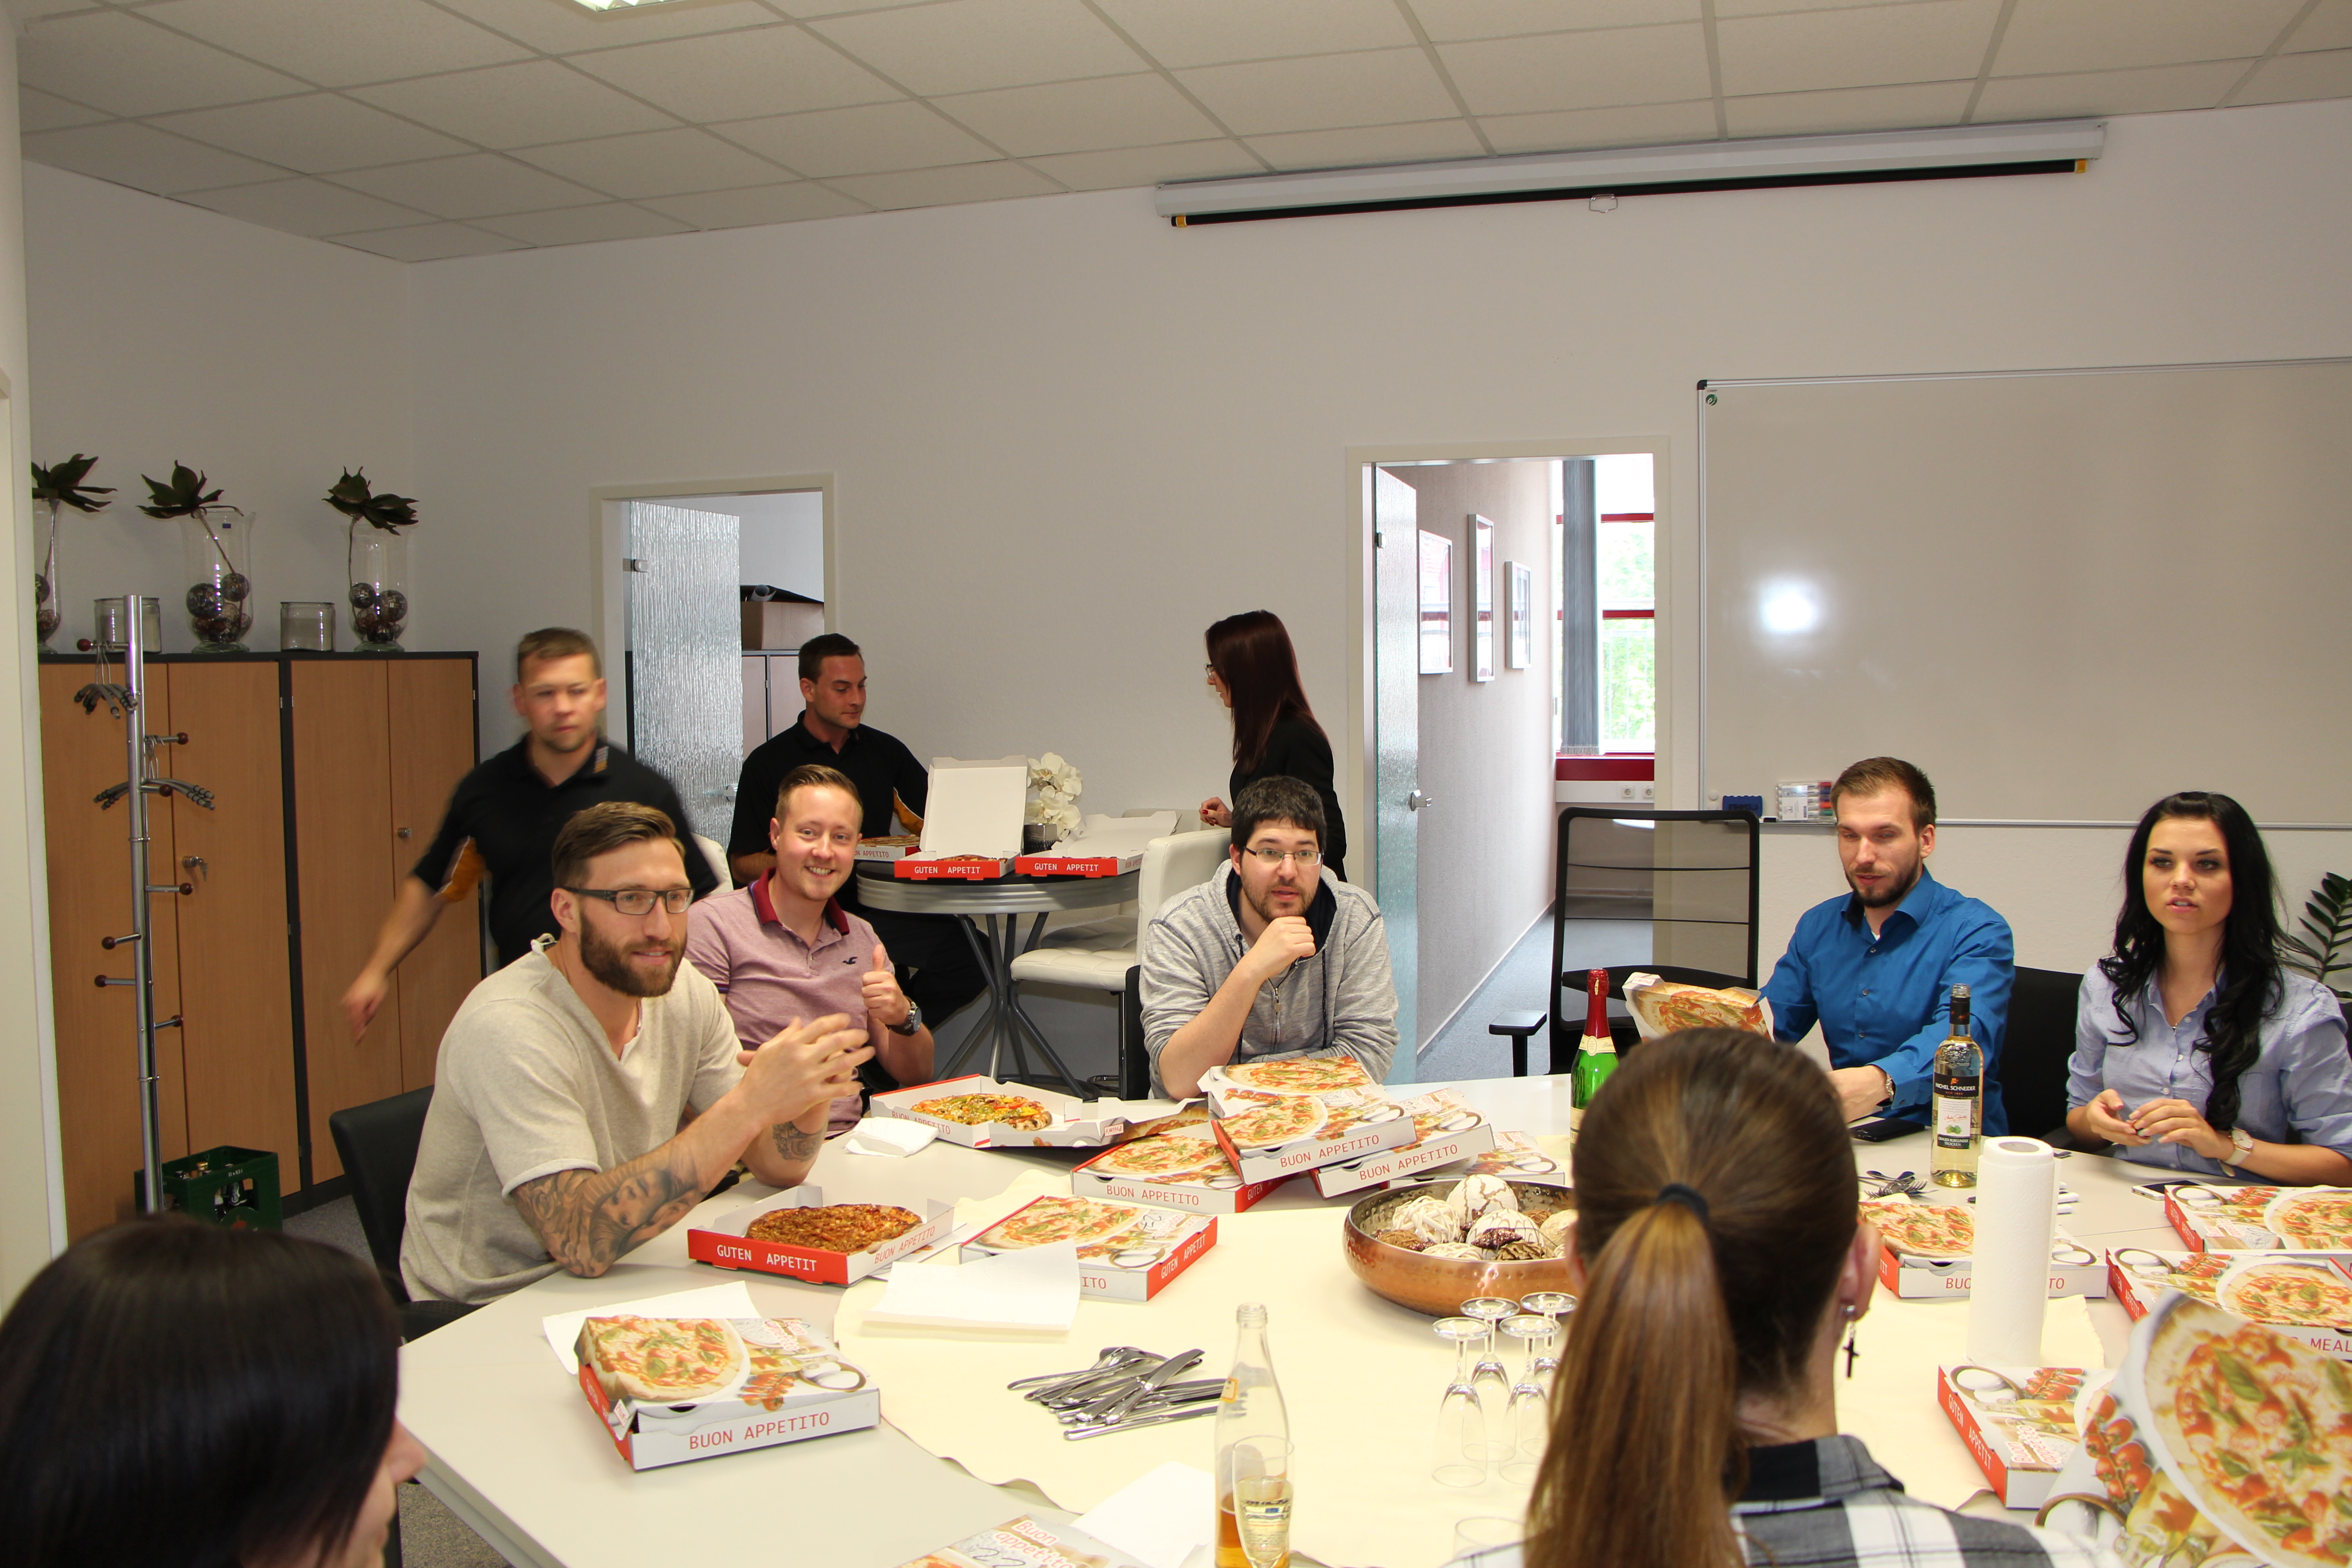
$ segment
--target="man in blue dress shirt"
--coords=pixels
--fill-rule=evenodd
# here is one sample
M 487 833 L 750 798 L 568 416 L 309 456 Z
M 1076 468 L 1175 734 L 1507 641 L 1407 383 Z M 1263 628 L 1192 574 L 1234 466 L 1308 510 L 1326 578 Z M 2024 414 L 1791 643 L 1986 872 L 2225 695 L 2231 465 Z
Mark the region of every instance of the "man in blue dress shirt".
M 1984 1053 L 1982 1131 L 1990 1136 L 2009 1131 L 1995 1076 L 2014 977 L 2013 941 L 2007 921 L 1990 907 L 1938 884 L 1926 869 L 1936 841 L 1934 791 L 1922 771 L 1899 759 L 1880 757 L 1848 766 L 1833 786 L 1840 858 L 1852 893 L 1820 904 L 1803 914 L 1766 988 L 1779 1039 L 1794 1044 L 1820 1023 L 1832 1063 L 1831 1076 L 1850 1121 L 1875 1112 L 1927 1121 L 1935 1052 L 1948 1033 L 1951 986 L 1970 987 L 1971 1033 Z

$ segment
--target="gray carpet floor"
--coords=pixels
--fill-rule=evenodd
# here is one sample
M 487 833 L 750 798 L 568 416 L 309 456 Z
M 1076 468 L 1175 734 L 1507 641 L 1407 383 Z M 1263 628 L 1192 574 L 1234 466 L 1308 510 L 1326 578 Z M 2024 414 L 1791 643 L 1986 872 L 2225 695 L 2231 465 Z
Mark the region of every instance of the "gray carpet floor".
M 1534 924 L 1451 1020 L 1418 1051 L 1416 1078 L 1424 1082 L 1510 1076 L 1510 1041 L 1486 1033 L 1488 1024 L 1501 1014 L 1515 1011 L 1548 1011 L 1552 922 L 1548 916 Z M 1569 922 L 1572 943 L 1563 961 L 1571 970 L 1648 962 L 1653 927 L 1647 921 L 1580 920 Z M 1530 1073 L 1542 1074 L 1548 1060 L 1547 1036 L 1539 1033 L 1530 1040 Z M 1571 1026 L 1581 1026 L 1583 1001 L 1578 986 L 1565 999 Z

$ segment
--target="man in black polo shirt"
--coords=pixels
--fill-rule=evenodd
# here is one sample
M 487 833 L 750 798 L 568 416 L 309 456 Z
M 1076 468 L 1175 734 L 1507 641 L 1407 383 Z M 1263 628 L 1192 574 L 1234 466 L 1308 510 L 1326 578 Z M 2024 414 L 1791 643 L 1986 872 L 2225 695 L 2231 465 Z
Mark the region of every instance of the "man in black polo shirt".
M 557 931 L 551 908 L 553 842 L 563 825 L 579 810 L 604 801 L 628 801 L 662 810 L 684 832 L 688 820 L 671 783 L 600 734 L 607 691 L 593 640 L 575 629 L 548 628 L 527 635 L 519 644 L 512 704 L 529 726 L 523 741 L 477 765 L 457 786 L 436 837 L 402 883 L 371 957 L 341 1000 L 354 1039 L 362 1035 L 387 994 L 393 971 L 429 933 L 446 905 L 462 897 L 486 871 L 489 878 L 488 925 L 502 966 L 526 954 L 537 936 Z M 718 889 L 718 876 L 700 853 L 687 855 L 688 879 L 698 899 Z
M 727 854 L 736 879 L 748 883 L 766 875 L 775 864 L 768 836 L 781 782 L 795 767 L 814 763 L 839 771 L 856 784 L 863 808 L 862 837 L 892 836 L 919 822 L 927 805 L 928 773 L 900 740 L 861 724 L 866 697 L 866 675 L 859 646 L 844 635 L 828 633 L 807 641 L 799 650 L 798 670 L 804 708 L 798 720 L 746 755 L 740 776 Z M 835 897 L 871 923 L 896 963 L 903 989 L 925 1018 L 936 1026 L 975 997 L 985 984 L 961 930 L 951 917 L 916 915 L 877 910 L 861 904 L 854 875 Z

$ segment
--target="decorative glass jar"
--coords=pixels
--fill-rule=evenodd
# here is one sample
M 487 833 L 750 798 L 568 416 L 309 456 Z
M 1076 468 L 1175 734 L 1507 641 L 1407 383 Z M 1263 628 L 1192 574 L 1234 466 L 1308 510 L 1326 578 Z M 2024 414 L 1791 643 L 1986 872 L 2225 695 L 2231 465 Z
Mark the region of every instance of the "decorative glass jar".
M 184 595 L 197 653 L 241 653 L 248 650 L 243 638 L 252 626 L 252 585 L 248 572 L 252 517 L 237 508 L 215 505 L 182 518 L 191 585 Z
M 50 651 L 47 645 L 60 623 L 61 598 L 57 570 L 58 531 L 63 503 L 54 499 L 39 503 L 38 562 L 35 580 L 37 639 L 42 652 Z
M 349 600 L 355 639 L 361 651 L 403 652 L 398 640 L 409 614 L 406 537 L 400 531 L 354 519 L 350 527 L 349 563 Z

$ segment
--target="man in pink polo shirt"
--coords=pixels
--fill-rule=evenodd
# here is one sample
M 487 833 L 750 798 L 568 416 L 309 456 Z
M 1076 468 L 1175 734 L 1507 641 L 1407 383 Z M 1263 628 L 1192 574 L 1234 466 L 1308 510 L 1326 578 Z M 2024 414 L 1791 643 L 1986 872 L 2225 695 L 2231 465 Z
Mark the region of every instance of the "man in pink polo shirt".
M 901 1087 L 928 1082 L 932 1073 L 933 1040 L 918 1010 L 899 986 L 882 944 L 866 921 L 843 909 L 834 897 L 852 873 L 865 810 L 853 781 L 836 770 L 813 763 L 796 767 L 782 779 L 768 835 L 777 860 L 772 871 L 745 887 L 693 904 L 685 957 L 717 986 L 745 1048 L 755 1048 L 790 1023 L 836 1014 L 866 1017 L 877 1065 Z M 832 1102 L 828 1135 L 854 1126 L 862 1114 L 861 1096 L 846 1094 Z

